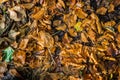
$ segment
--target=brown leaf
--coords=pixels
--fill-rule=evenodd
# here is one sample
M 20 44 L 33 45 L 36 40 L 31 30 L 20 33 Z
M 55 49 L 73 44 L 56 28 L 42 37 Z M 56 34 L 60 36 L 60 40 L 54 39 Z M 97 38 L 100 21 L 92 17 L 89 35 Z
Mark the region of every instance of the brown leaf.
M 96 13 L 103 15 L 105 15 L 105 14 L 107 10 L 105 7 L 101 7 L 97 9 Z
M 70 39 L 68 36 L 68 34 L 66 33 L 63 38 L 63 40 L 62 38 L 63 43 L 70 43 L 71 40 Z
M 8 1 L 10 0 L 0 0 L 0 4 L 1 4 Z
M 45 12 L 45 8 L 41 8 L 41 10 L 40 10 L 36 13 L 32 15 L 32 19 L 33 18 L 37 20 L 41 19 L 43 16 Z
M 22 39 L 19 45 L 19 49 L 20 49 L 24 50 L 27 46 L 29 39 Z
M 16 51 L 14 56 L 14 60 L 17 64 L 21 64 L 24 65 L 25 64 L 26 54 L 24 51 L 20 50 L 19 50 L 17 51 Z
M 87 37 L 85 34 L 86 33 L 81 33 L 81 41 L 84 42 L 88 42 Z
M 26 4 L 21 4 L 22 7 L 27 9 L 31 9 L 34 5 L 33 3 L 28 3 Z
M 75 13 L 79 18 L 83 19 L 87 17 L 88 15 L 88 14 L 84 12 L 80 7 L 79 9 L 77 9 L 76 8 Z

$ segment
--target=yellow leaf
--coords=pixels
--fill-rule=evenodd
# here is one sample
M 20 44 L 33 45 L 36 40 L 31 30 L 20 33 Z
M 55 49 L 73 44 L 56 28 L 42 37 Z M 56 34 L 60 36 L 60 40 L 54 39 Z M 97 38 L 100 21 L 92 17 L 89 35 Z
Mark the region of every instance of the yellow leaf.
M 82 23 L 81 22 L 77 22 L 74 27 L 76 30 L 77 31 L 82 31 L 83 29 L 81 26 Z

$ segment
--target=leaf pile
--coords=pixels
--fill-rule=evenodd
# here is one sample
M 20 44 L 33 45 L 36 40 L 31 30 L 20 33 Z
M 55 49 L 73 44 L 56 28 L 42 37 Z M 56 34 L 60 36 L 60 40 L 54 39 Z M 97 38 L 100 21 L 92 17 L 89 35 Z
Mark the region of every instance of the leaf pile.
M 119 80 L 120 76 L 120 0 L 0 0 L 0 79 L 5 80 Z

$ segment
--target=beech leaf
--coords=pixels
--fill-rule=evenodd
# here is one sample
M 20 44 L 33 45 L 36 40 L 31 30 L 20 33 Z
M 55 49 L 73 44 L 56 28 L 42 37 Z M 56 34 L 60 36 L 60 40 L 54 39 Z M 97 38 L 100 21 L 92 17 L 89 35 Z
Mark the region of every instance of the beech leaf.
M 14 52 L 15 51 L 11 48 L 13 47 L 10 47 L 6 48 L 3 52 L 3 59 L 4 61 L 9 62 L 12 60 L 13 56 L 12 56 Z

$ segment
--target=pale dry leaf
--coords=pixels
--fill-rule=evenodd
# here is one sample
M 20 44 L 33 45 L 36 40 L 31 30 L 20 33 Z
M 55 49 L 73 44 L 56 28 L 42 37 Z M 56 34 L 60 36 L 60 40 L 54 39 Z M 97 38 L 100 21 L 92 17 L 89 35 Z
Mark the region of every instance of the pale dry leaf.
M 21 32 L 17 32 L 13 30 L 11 30 L 8 35 L 9 38 L 15 40 L 16 40 L 16 38 L 20 33 Z
M 17 13 L 14 11 L 10 9 L 8 9 L 8 10 L 10 14 L 10 18 L 16 21 L 20 21 L 22 19 L 17 17 Z
M 14 6 L 13 8 L 8 9 L 8 11 L 10 14 L 10 18 L 16 21 L 20 21 L 22 18 L 26 17 L 26 13 L 24 9 L 22 7 L 18 6 Z M 18 15 L 19 13 L 19 17 Z

